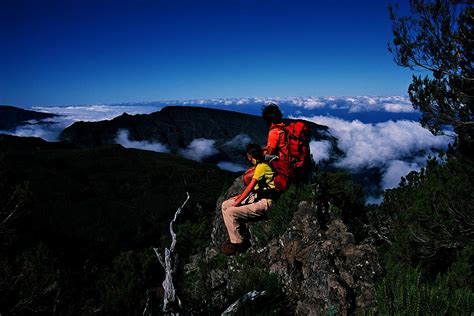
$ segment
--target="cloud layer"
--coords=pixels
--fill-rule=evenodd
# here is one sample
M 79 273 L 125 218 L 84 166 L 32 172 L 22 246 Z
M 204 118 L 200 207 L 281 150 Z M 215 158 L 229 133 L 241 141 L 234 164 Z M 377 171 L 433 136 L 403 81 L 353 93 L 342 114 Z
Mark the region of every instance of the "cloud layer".
M 140 114 L 146 114 L 158 111 L 162 108 L 156 105 L 149 105 L 145 104 L 135 105 L 109 105 L 100 104 L 96 105 L 87 105 L 47 107 L 31 107 L 32 110 L 40 112 L 58 114 L 62 116 L 61 120 L 67 120 L 71 122 L 82 121 L 91 121 L 110 120 L 124 113 L 125 112 L 131 115 Z
M 240 111 L 251 114 L 260 115 L 261 106 L 271 101 L 280 104 L 285 115 L 301 115 L 303 110 L 305 116 L 325 113 L 338 116 L 349 115 L 360 113 L 384 113 L 390 115 L 412 115 L 414 111 L 408 97 L 394 96 L 385 97 L 371 96 L 339 97 L 309 97 L 266 97 L 244 98 L 223 98 L 180 100 L 167 100 L 147 102 L 115 104 L 105 104 L 47 107 L 31 107 L 32 110 L 48 113 L 59 114 L 60 116 L 45 120 L 38 124 L 31 124 L 22 126 L 12 131 L 2 131 L 5 133 L 20 136 L 31 136 L 40 137 L 49 141 L 56 141 L 62 130 L 77 121 L 92 121 L 109 120 L 120 115 L 125 112 L 131 115 L 138 114 L 146 114 L 157 111 L 168 105 L 180 105 L 203 106 Z M 234 142 L 230 141 L 228 145 L 246 145 L 246 135 L 240 135 Z M 363 119 L 372 121 L 377 120 L 377 116 L 371 116 Z M 378 119 L 384 121 L 388 119 L 386 115 Z
M 281 105 L 288 105 L 303 108 L 308 110 L 321 109 L 333 109 L 346 110 L 352 113 L 366 112 L 371 111 L 383 111 L 393 113 L 406 113 L 415 112 L 408 97 L 398 96 L 366 96 L 334 97 L 332 96 L 320 97 L 306 96 L 308 97 L 265 97 L 243 98 L 222 98 L 202 99 L 174 100 L 158 101 L 154 104 L 167 105 L 172 105 L 221 106 L 224 108 L 230 106 L 263 105 L 269 102 L 274 102 Z
M 329 159 L 330 157 L 332 145 L 329 141 L 311 141 L 310 144 L 310 151 L 314 161 L 317 163 L 321 161 L 324 161 Z
M 313 116 L 315 117 L 304 118 L 316 123 L 328 126 L 331 133 L 338 138 L 338 146 L 346 155 L 335 164 L 339 167 L 349 169 L 357 169 L 375 167 L 382 167 L 392 160 L 401 160 L 416 156 L 421 152 L 432 152 L 441 149 L 445 149 L 452 140 L 449 136 L 435 136 L 417 122 L 411 121 L 391 121 L 374 124 L 365 124 L 357 120 L 350 122 L 336 118 L 321 116 Z
M 93 121 L 108 120 L 118 116 L 125 112 L 131 114 L 145 114 L 158 111 L 165 105 L 182 105 L 205 106 L 223 109 L 229 109 L 259 115 L 261 106 L 269 102 L 279 103 L 286 117 L 295 116 L 328 126 L 330 133 L 338 138 L 338 145 L 345 155 L 333 164 L 338 167 L 359 171 L 368 168 L 377 168 L 382 171 L 381 189 L 397 187 L 401 177 L 413 170 L 418 170 L 424 166 L 427 155 L 435 155 L 438 150 L 446 148 L 453 138 L 445 136 L 435 136 L 415 122 L 419 114 L 413 108 L 408 98 L 399 96 L 380 97 L 374 96 L 334 97 L 324 97 L 227 98 L 221 99 L 171 100 L 151 102 L 100 105 L 85 105 L 58 107 L 33 107 L 32 110 L 62 115 L 39 122 L 31 122 L 6 133 L 21 136 L 31 136 L 40 137 L 49 141 L 55 141 L 63 129 L 77 121 Z M 202 161 L 218 153 L 213 139 L 195 139 L 185 148 L 177 153 L 191 160 Z M 127 130 L 118 131 L 116 142 L 130 148 L 137 148 L 161 152 L 170 152 L 162 143 L 131 140 Z M 317 162 L 329 161 L 331 155 L 331 145 L 328 141 L 316 141 L 310 143 L 313 158 Z M 223 144 L 229 149 L 243 149 L 250 141 L 249 135 L 241 134 Z M 222 169 L 233 171 L 246 170 L 245 166 L 222 161 L 217 164 Z
M 366 124 L 356 120 L 352 121 L 346 121 L 338 118 L 322 116 L 314 116 L 301 118 L 320 124 L 328 126 L 331 134 L 338 138 L 338 146 L 345 155 L 333 164 L 338 167 L 354 171 L 360 171 L 370 168 L 378 168 L 382 174 L 380 188 L 387 189 L 398 187 L 401 177 L 405 176 L 412 171 L 418 171 L 425 166 L 428 156 L 436 156 L 440 149 L 445 149 L 454 140 L 450 136 L 436 136 L 421 126 L 418 122 L 401 120 L 396 122 L 390 121 L 374 124 Z M 314 159 L 320 161 L 328 159 L 330 146 L 321 142 L 311 142 L 311 149 Z M 368 203 L 379 203 L 383 200 L 379 197 L 370 197 Z
M 56 107 L 32 107 L 31 110 L 47 113 L 58 114 L 59 116 L 39 121 L 32 121 L 27 124 L 20 126 L 13 130 L 0 132 L 11 135 L 27 137 L 39 137 L 49 141 L 57 141 L 61 132 L 66 128 L 75 122 L 80 121 L 94 121 L 109 120 L 122 114 L 125 112 L 129 114 L 144 114 L 159 111 L 161 107 L 154 105 L 131 105 L 127 106 L 107 105 L 80 105 L 76 106 Z
M 166 153 L 170 152 L 167 146 L 158 142 L 140 141 L 136 141 L 130 140 L 129 134 L 128 130 L 123 129 L 118 131 L 115 140 L 116 143 L 121 145 L 127 148 L 135 148 L 139 149 L 152 151 Z
M 250 137 L 248 135 L 244 134 L 240 134 L 236 136 L 231 140 L 226 142 L 225 141 L 224 145 L 230 147 L 238 149 L 242 149 L 246 147 L 251 141 Z
M 203 138 L 199 138 L 193 140 L 188 146 L 188 147 L 179 151 L 180 155 L 188 159 L 197 161 L 201 162 L 205 159 L 214 155 L 218 153 L 218 151 L 215 147 L 215 140 L 207 139 Z
M 401 179 L 401 177 L 405 176 L 412 171 L 418 171 L 422 168 L 422 164 L 414 162 L 409 162 L 398 160 L 394 160 L 389 163 L 388 164 L 387 168 L 384 173 L 381 185 L 383 189 L 390 189 L 398 187 Z
M 247 168 L 249 167 L 242 164 L 231 163 L 233 162 L 220 161 L 217 165 L 220 169 L 229 171 L 234 172 L 238 172 L 243 171 L 249 169 Z

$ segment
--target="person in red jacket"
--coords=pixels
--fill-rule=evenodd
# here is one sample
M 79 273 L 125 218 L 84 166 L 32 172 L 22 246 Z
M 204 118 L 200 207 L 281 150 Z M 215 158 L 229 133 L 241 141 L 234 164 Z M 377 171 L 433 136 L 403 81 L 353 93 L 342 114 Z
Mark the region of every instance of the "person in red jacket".
M 284 160 L 289 161 L 289 152 L 287 134 L 285 127 L 285 125 L 282 120 L 282 114 L 278 106 L 274 103 L 270 103 L 262 109 L 262 117 L 267 124 L 269 130 L 267 144 L 264 148 L 266 154 L 271 155 L 275 155 L 279 156 L 280 160 Z
M 266 155 L 275 155 L 279 157 L 279 159 L 272 162 L 272 166 L 274 169 L 277 176 L 275 180 L 275 184 L 282 192 L 288 187 L 290 179 L 292 176 L 292 170 L 289 152 L 289 146 L 288 133 L 282 120 L 282 113 L 276 103 L 270 103 L 262 109 L 262 117 L 267 124 L 269 129 L 268 136 L 267 145 L 263 147 Z

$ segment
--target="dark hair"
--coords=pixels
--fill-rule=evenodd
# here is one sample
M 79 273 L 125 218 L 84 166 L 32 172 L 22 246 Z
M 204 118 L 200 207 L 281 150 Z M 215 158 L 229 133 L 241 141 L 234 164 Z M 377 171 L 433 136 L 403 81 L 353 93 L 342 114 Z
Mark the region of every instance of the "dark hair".
M 262 108 L 262 117 L 269 126 L 272 122 L 273 123 L 277 124 L 282 122 L 282 114 L 277 104 L 271 102 Z
M 247 145 L 246 150 L 247 154 L 248 154 L 258 161 L 262 161 L 264 158 L 263 151 L 260 145 L 253 143 Z

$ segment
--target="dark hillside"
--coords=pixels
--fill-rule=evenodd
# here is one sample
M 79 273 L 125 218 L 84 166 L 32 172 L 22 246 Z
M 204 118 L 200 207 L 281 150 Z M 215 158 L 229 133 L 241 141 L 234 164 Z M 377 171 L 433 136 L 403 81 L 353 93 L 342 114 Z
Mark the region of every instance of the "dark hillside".
M 179 106 L 164 107 L 161 111 L 149 114 L 137 115 L 129 115 L 125 113 L 109 121 L 91 122 L 76 122 L 61 133 L 60 138 L 64 141 L 76 144 L 82 147 L 91 147 L 114 143 L 119 129 L 127 129 L 130 133 L 130 138 L 137 141 L 147 140 L 160 142 L 166 145 L 173 151 L 187 147 L 194 139 L 201 138 L 212 139 L 216 141 L 216 148 L 220 150 L 221 155 L 228 155 L 232 158 L 231 148 L 223 148 L 224 143 L 241 134 L 247 134 L 253 142 L 265 143 L 268 132 L 267 128 L 261 117 L 229 111 L 206 108 Z M 330 140 L 336 149 L 336 140 L 327 131 L 327 127 L 308 122 L 315 139 L 320 140 Z
M 40 310 L 51 315 L 53 305 L 60 314 L 80 314 L 82 310 L 108 310 L 112 296 L 119 300 L 120 293 L 109 293 L 118 290 L 123 282 L 123 286 L 135 286 L 114 273 L 118 266 L 130 264 L 134 260 L 144 268 L 137 277 L 134 302 L 138 302 L 147 290 L 160 288 L 162 270 L 153 254 L 152 247 L 167 246 L 168 224 L 176 209 L 183 201 L 188 190 L 191 198 L 180 219 L 187 222 L 189 239 L 209 238 L 211 215 L 217 198 L 234 176 L 213 166 L 194 162 L 170 155 L 124 148 L 118 145 L 87 149 L 64 148 L 65 144 L 45 142 L 39 139 L 17 137 L 2 135 L 0 141 L 0 313 L 23 313 L 30 309 Z M 143 284 L 141 280 L 148 271 L 146 280 L 152 284 Z M 59 302 L 54 303 L 56 295 L 60 297 Z M 131 307 L 120 305 L 123 309 Z M 126 270 L 131 267 L 121 267 Z
M 57 116 L 52 114 L 37 112 L 23 109 L 11 106 L 0 105 L 0 130 L 10 130 L 15 128 L 20 125 L 24 124 L 30 120 L 40 120 Z

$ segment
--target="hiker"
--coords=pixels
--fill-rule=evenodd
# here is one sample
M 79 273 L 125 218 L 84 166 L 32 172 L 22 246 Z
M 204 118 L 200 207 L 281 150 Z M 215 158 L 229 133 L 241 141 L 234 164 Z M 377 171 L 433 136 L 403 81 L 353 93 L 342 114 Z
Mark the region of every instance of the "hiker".
M 282 114 L 277 104 L 273 103 L 270 103 L 262 109 L 262 117 L 265 121 L 269 129 L 267 145 L 263 149 L 265 150 L 265 154 L 273 155 L 277 155 L 281 160 L 289 161 L 289 157 L 288 140 L 286 134 L 285 125 L 282 120 Z
M 274 173 L 272 169 L 265 160 L 262 148 L 256 144 L 249 144 L 247 147 L 247 158 L 255 167 L 255 171 L 250 182 L 242 193 L 223 202 L 221 208 L 225 225 L 228 231 L 229 239 L 222 247 L 222 252 L 227 255 L 234 255 L 237 251 L 243 252 L 247 250 L 250 245 L 249 237 L 245 233 L 246 231 L 245 222 L 260 220 L 264 218 L 267 211 L 278 194 L 275 189 L 274 180 Z
M 263 147 L 263 149 L 267 155 L 275 155 L 279 157 L 279 159 L 273 161 L 272 166 L 277 176 L 275 180 L 276 184 L 278 190 L 283 192 L 288 188 L 289 182 L 292 175 L 292 168 L 290 160 L 289 147 L 288 133 L 282 120 L 282 113 L 276 103 L 270 103 L 262 109 L 262 117 L 267 124 L 269 129 L 268 136 L 267 145 Z
M 282 114 L 277 104 L 270 103 L 262 109 L 262 117 L 268 125 L 269 129 L 267 145 L 264 148 L 267 154 L 276 155 L 280 158 L 271 164 L 275 172 L 275 185 L 279 191 L 285 191 L 290 181 L 296 184 L 308 183 L 310 177 L 312 162 L 309 143 L 311 138 L 311 131 L 307 123 L 301 120 L 293 121 L 286 125 L 282 122 Z

